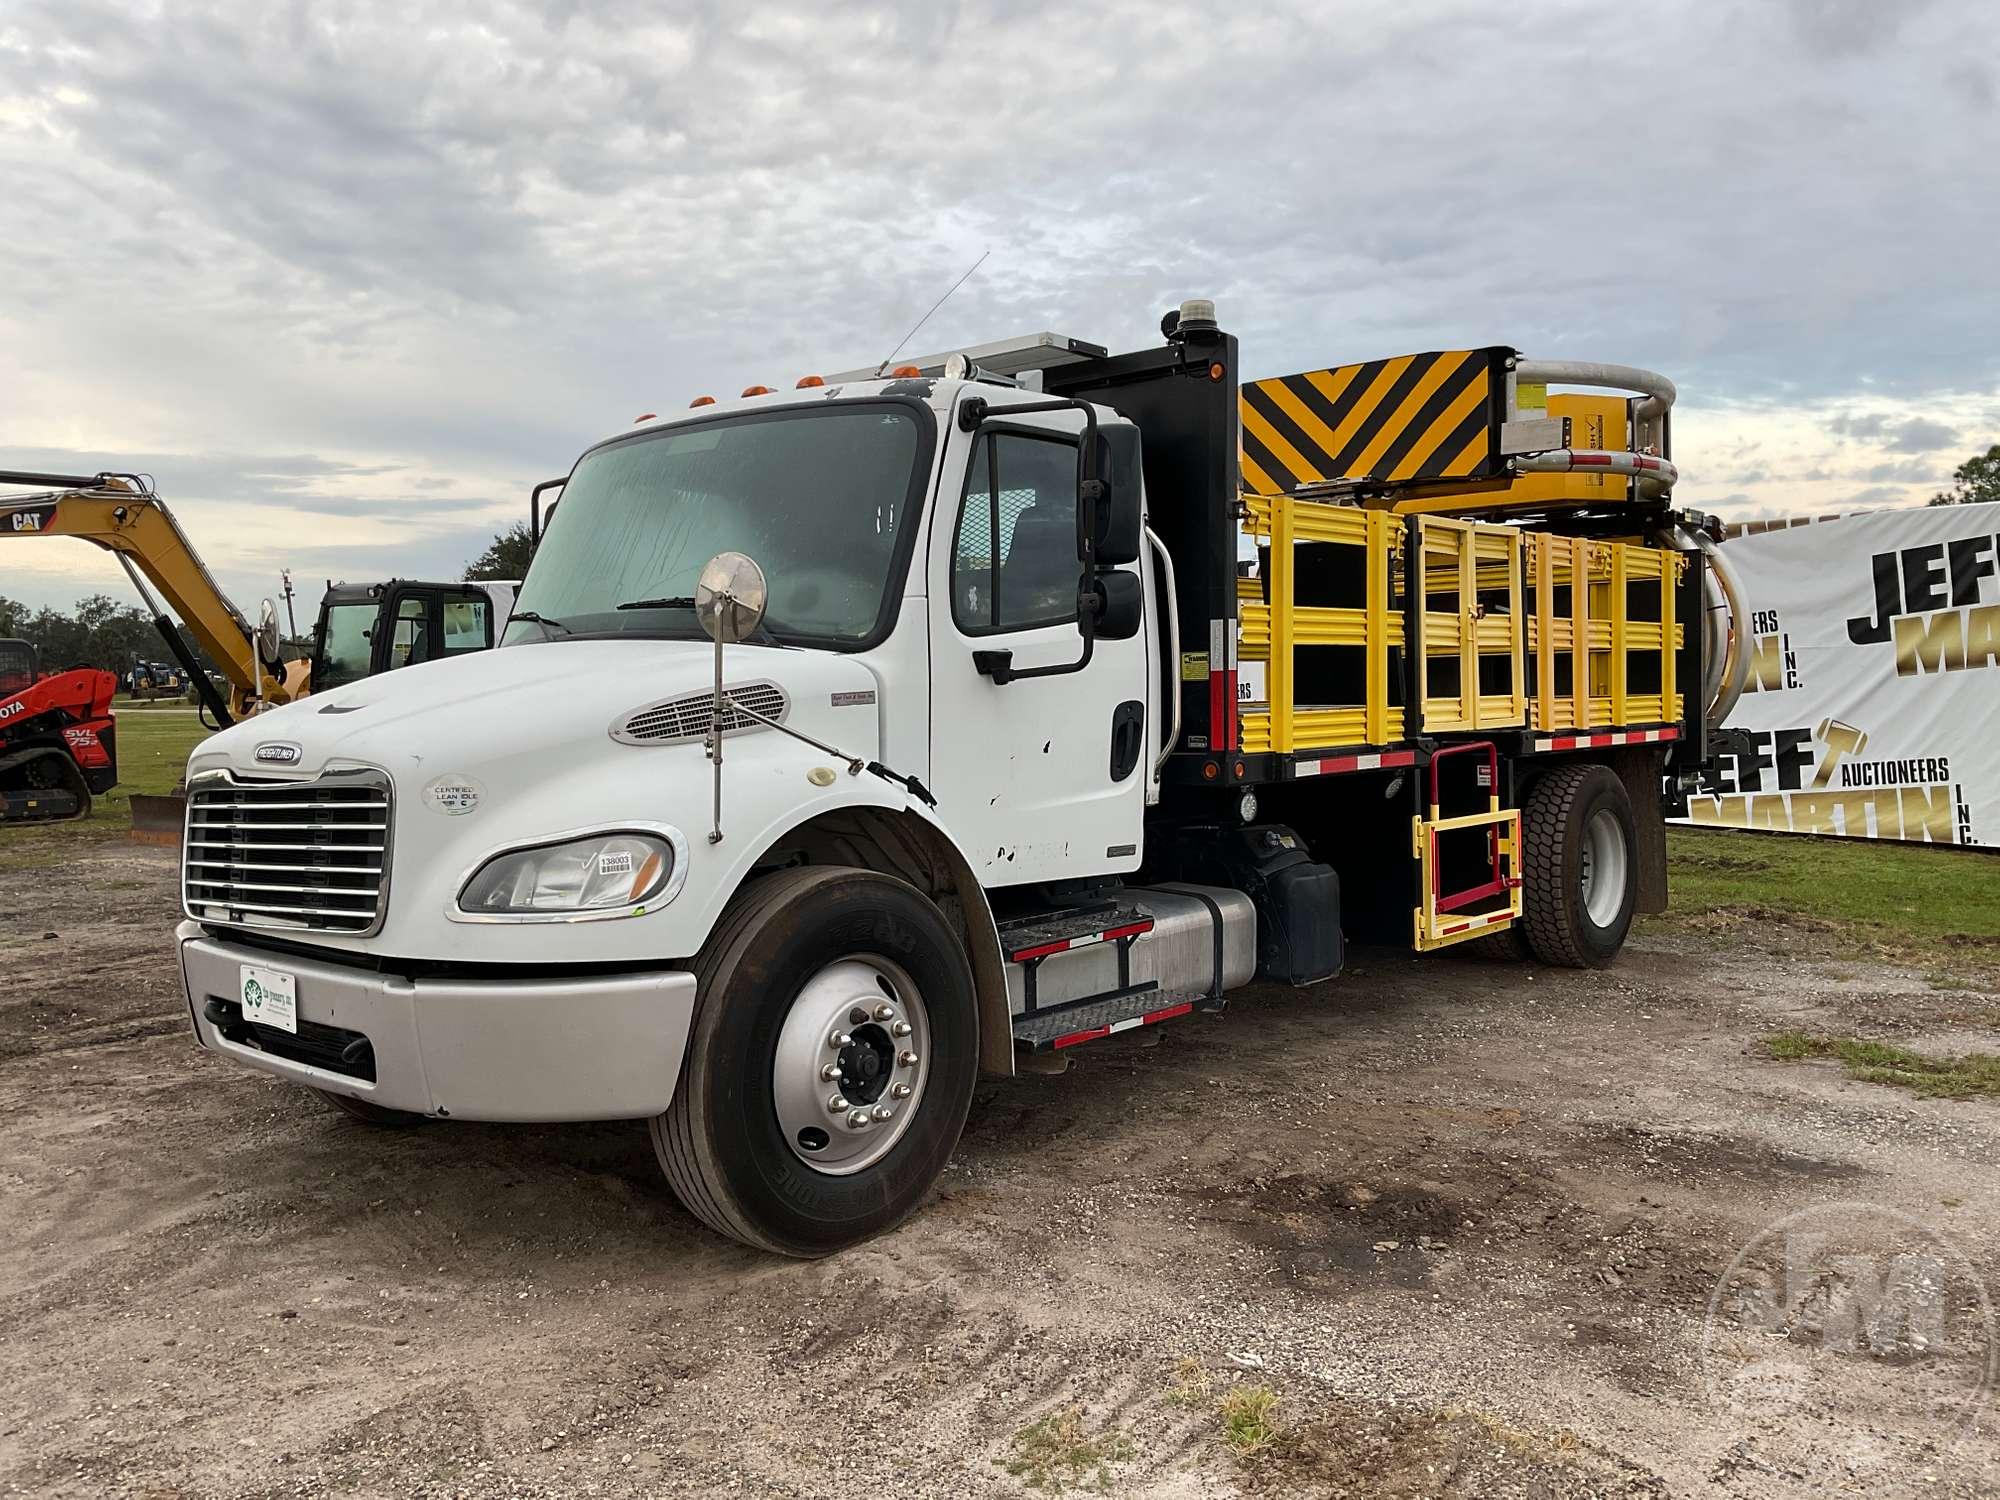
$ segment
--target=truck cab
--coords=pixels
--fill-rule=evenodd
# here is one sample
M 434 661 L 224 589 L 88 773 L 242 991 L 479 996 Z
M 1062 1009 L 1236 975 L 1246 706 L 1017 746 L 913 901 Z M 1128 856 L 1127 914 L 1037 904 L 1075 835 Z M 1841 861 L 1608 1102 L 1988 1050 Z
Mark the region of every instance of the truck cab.
M 1449 733 L 1426 730 L 1446 645 L 1423 605 L 1441 585 L 1404 565 L 1458 534 L 1420 516 L 1356 523 L 1306 494 L 1245 497 L 1236 345 L 1199 302 L 1170 317 L 1163 346 L 1123 356 L 1053 334 L 715 401 L 611 435 L 576 461 L 495 648 L 340 683 L 213 737 L 191 758 L 180 958 L 196 1038 L 233 1061 L 307 1085 L 353 1116 L 388 1126 L 430 1119 L 645 1119 L 676 1195 L 710 1228 L 781 1254 L 820 1255 L 890 1226 L 919 1204 L 955 1144 L 977 1078 L 1059 1066 L 1070 1047 L 1221 1007 L 1251 978 L 1313 984 L 1339 971 L 1345 928 L 1378 907 L 1420 948 L 1506 933 L 1522 915 L 1525 857 L 1544 857 L 1552 962 L 1609 962 L 1663 845 L 1641 846 L 1625 788 L 1658 776 L 1678 729 L 1656 723 L 1623 768 L 1550 762 L 1575 826 L 1524 834 L 1516 766 L 1537 754 L 1527 695 L 1482 691 L 1491 626 L 1454 635 L 1475 680 Z M 1341 757 L 1313 735 L 1348 718 L 1274 704 L 1253 745 L 1238 692 L 1239 651 L 1292 635 L 1290 542 L 1294 505 L 1369 551 L 1369 706 L 1351 721 L 1395 742 Z M 1519 540 L 1468 532 L 1461 582 L 1474 593 L 1514 587 L 1513 640 L 1524 639 Z M 1639 633 L 1666 672 L 1646 711 L 1676 714 L 1680 565 L 1652 573 L 1667 620 Z M 1494 433 L 1514 413 L 1499 351 L 1478 353 Z M 1237 562 L 1262 538 L 1266 579 L 1252 604 Z M 389 594 L 350 601 L 387 618 Z M 1429 486 L 1468 485 L 1444 464 Z

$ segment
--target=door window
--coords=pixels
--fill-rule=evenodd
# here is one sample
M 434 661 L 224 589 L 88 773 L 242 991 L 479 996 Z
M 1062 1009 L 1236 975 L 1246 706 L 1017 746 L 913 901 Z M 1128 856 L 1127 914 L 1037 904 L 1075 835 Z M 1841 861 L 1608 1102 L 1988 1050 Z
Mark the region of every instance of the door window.
M 443 621 L 442 628 L 443 652 L 448 655 L 469 651 L 485 650 L 491 643 L 490 600 L 483 594 L 454 597 L 448 596 L 442 602 Z
M 1076 545 L 1078 448 L 1065 439 L 989 430 L 980 435 L 974 447 L 954 543 L 951 584 L 953 619 L 964 633 L 974 635 L 1035 628 L 1075 621 L 1080 568 Z
M 422 597 L 406 597 L 399 602 L 395 624 L 389 668 L 394 669 L 431 659 L 426 602 Z

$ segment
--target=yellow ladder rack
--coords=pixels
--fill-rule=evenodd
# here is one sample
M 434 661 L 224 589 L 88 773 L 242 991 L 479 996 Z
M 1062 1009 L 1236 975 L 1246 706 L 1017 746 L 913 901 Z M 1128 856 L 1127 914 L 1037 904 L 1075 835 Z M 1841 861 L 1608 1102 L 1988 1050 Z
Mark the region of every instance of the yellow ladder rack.
M 1425 733 L 1448 733 L 1522 727 L 1525 722 L 1521 531 L 1509 527 L 1428 516 L 1415 522 L 1419 541 L 1413 561 L 1412 593 L 1418 600 L 1421 649 L 1417 662 L 1417 694 Z M 1448 692 L 1433 692 L 1439 664 L 1449 663 Z M 1488 691 L 1482 667 L 1498 667 L 1496 691 Z
M 1388 513 L 1285 497 L 1245 495 L 1245 532 L 1269 549 L 1267 605 L 1260 590 L 1239 605 L 1239 659 L 1267 661 L 1266 705 L 1246 708 L 1241 717 L 1242 750 L 1251 753 L 1383 744 L 1402 738 L 1401 712 L 1390 703 L 1390 651 L 1404 644 L 1404 620 L 1393 606 L 1392 574 L 1403 549 L 1404 522 Z M 1360 550 L 1362 590 L 1358 605 L 1298 606 L 1296 545 L 1315 544 Z M 1296 650 L 1325 646 L 1359 648 L 1363 659 L 1361 703 L 1302 705 L 1296 703 Z
M 1528 582 L 1531 599 L 1527 644 L 1534 672 L 1529 721 L 1536 730 L 1587 730 L 1610 726 L 1675 722 L 1682 714 L 1682 697 L 1676 679 L 1676 657 L 1685 637 L 1685 626 L 1675 615 L 1676 588 L 1687 564 L 1685 555 L 1660 548 L 1532 532 L 1525 534 Z

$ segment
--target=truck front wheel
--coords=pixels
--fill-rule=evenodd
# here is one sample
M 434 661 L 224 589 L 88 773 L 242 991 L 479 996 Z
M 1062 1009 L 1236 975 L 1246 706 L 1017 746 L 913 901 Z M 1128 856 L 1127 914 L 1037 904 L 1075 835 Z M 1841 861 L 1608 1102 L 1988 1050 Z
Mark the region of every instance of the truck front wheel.
M 1530 949 L 1544 964 L 1567 967 L 1605 967 L 1622 949 L 1634 914 L 1638 877 L 1632 809 L 1620 777 L 1598 764 L 1570 764 L 1549 771 L 1534 784 L 1523 809 L 1523 929 Z
M 759 1248 L 804 1258 L 830 1253 L 895 1225 L 921 1202 L 955 1146 L 969 1108 L 977 1067 L 977 1018 L 972 979 L 961 945 L 936 906 L 903 880 L 853 867 L 806 867 L 765 877 L 743 891 L 695 962 L 698 1001 L 674 1102 L 650 1125 L 658 1159 L 682 1204 L 711 1228 Z

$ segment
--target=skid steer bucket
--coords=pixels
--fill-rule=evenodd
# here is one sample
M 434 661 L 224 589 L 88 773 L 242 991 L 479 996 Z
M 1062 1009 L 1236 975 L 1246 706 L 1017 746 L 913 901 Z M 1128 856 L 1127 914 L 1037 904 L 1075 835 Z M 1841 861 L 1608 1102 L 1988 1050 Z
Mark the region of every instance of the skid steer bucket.
M 130 799 L 132 814 L 132 836 L 136 841 L 164 845 L 177 845 L 182 841 L 186 806 L 184 793 L 176 792 L 168 795 L 135 794 Z

